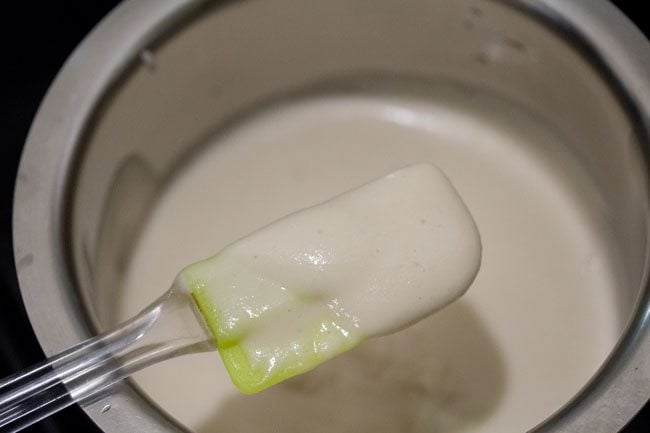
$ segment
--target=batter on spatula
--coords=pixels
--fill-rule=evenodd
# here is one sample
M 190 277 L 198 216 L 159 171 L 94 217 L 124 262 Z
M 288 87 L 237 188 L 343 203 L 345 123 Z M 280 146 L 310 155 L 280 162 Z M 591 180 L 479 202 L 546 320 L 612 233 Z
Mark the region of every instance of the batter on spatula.
M 288 378 L 307 371 L 321 363 L 357 345 L 366 338 L 393 332 L 412 324 L 445 306 L 462 295 L 471 284 L 480 266 L 481 246 L 479 235 L 470 213 L 445 175 L 433 165 L 419 164 L 404 168 L 318 205 L 286 216 L 226 247 L 214 256 L 186 267 L 177 277 L 175 285 L 191 293 L 216 339 L 219 352 L 234 383 L 243 393 L 255 393 Z

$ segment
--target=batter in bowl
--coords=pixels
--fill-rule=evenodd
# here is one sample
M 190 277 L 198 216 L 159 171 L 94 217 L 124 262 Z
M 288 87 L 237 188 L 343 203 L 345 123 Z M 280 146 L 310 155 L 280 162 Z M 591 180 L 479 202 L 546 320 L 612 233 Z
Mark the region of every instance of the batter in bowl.
M 157 204 L 132 255 L 129 273 L 115 304 L 115 322 L 131 316 L 169 286 L 179 268 L 203 258 L 270 221 L 319 202 L 389 172 L 411 164 L 434 163 L 448 175 L 476 221 L 483 245 L 482 269 L 464 298 L 441 312 L 400 333 L 370 341 L 316 369 L 251 397 L 241 395 L 234 389 L 216 354 L 195 355 L 166 362 L 135 375 L 136 381 L 155 402 L 189 428 L 199 432 L 338 432 L 349 431 L 460 432 L 521 432 L 533 427 L 571 398 L 591 377 L 615 344 L 620 322 L 613 295 L 618 283 L 617 258 L 607 251 L 608 233 L 590 201 L 597 194 L 575 160 L 545 124 L 502 101 L 457 89 L 445 89 L 428 98 L 392 95 L 337 95 L 308 98 L 270 107 L 247 118 L 207 143 L 173 179 Z

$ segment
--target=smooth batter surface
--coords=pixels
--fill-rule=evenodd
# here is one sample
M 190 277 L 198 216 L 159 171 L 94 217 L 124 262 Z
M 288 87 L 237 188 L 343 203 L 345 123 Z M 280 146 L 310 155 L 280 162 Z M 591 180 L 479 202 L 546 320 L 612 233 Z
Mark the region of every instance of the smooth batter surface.
M 222 360 L 237 388 L 244 393 L 256 393 L 286 379 L 308 371 L 368 338 L 396 332 L 436 312 L 461 296 L 468 289 L 480 266 L 481 245 L 479 235 L 471 215 L 444 173 L 431 164 L 416 164 L 405 167 L 343 193 L 315 206 L 297 211 L 267 225 L 227 246 L 213 256 L 188 266 L 179 273 L 174 284 L 192 295 L 216 340 Z
M 595 195 L 569 156 L 563 153 L 560 140 L 532 119 L 501 102 L 449 89 L 423 101 L 404 97 L 360 96 L 322 98 L 297 102 L 260 113 L 213 141 L 173 183 L 163 196 L 137 245 L 129 276 L 117 301 L 115 321 L 132 316 L 167 289 L 180 268 L 203 258 L 266 223 L 411 163 L 434 162 L 448 175 L 477 222 L 483 245 L 482 268 L 471 288 L 460 301 L 403 332 L 370 341 L 310 372 L 252 396 L 242 396 L 234 389 L 216 353 L 189 356 L 162 363 L 136 375 L 136 381 L 159 404 L 187 426 L 201 432 L 322 432 L 365 431 L 518 433 L 533 427 L 571 398 L 592 376 L 614 345 L 620 325 L 613 298 L 616 270 L 606 252 L 607 235 L 582 198 Z

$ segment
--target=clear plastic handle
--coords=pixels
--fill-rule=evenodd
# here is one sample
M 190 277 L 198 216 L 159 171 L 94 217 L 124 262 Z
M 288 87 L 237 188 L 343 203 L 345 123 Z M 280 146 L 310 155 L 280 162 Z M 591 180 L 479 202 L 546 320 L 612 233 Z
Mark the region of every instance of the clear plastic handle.
M 184 354 L 215 350 L 216 344 L 191 296 L 172 287 L 165 294 L 135 317 L 122 324 L 113 330 L 82 342 L 77 345 L 34 366 L 0 381 L 0 432 L 15 432 L 66 407 L 75 402 L 80 402 L 106 389 L 111 385 L 141 369 L 160 361 Z

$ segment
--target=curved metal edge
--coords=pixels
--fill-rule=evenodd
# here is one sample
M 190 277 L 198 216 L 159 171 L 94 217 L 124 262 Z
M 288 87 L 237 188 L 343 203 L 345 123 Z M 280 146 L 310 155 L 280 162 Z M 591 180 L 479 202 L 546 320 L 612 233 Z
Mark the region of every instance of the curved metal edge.
M 633 118 L 635 130 L 631 132 L 643 139 L 645 147 L 641 149 L 648 165 L 650 150 L 649 138 L 650 134 L 650 62 L 650 43 L 635 25 L 612 4 L 602 0 L 523 0 L 518 2 L 542 16 L 547 23 L 568 32 L 579 49 L 587 50 L 586 55 L 605 80 Z M 650 290 L 648 286 L 648 269 L 646 265 L 643 278 L 645 289 L 637 301 L 634 314 L 613 352 L 600 370 L 575 398 L 532 431 L 536 433 L 559 432 L 566 433 L 577 432 L 591 433 L 597 431 L 616 432 L 622 430 L 647 401 L 650 395 Z M 646 255 L 650 254 L 650 247 L 646 238 Z
M 62 244 L 62 230 L 67 216 L 57 213 L 65 199 L 65 186 L 69 170 L 73 163 L 74 148 L 85 130 L 84 126 L 94 111 L 100 99 L 144 48 L 158 39 L 162 34 L 209 1 L 205 0 L 131 0 L 121 4 L 102 20 L 72 53 L 50 87 L 37 113 L 27 138 L 18 171 L 15 189 L 13 223 L 14 253 L 17 263 L 30 263 L 17 268 L 18 279 L 21 287 L 32 287 L 30 291 L 22 290 L 23 300 L 36 335 L 46 354 L 50 356 L 90 336 L 88 325 L 83 321 L 82 308 L 73 292 L 73 284 L 66 272 L 65 254 Z M 108 397 L 112 410 L 104 415 L 101 408 L 107 404 L 107 400 L 86 404 L 83 409 L 104 431 L 184 431 L 175 421 L 156 410 L 132 387 L 122 384 Z M 61 311 L 71 312 L 66 320 L 58 320 Z M 19 262 L 24 256 L 33 259 Z M 39 290 L 40 287 L 51 289 L 53 285 L 55 290 Z M 37 218 L 47 215 L 46 221 Z

